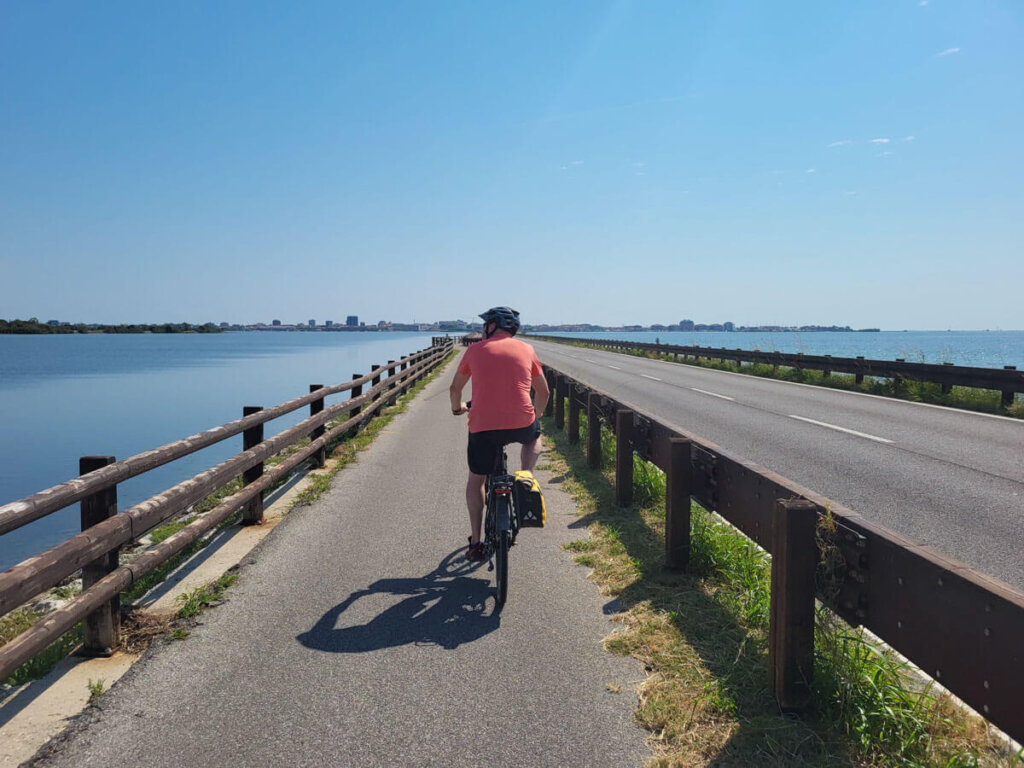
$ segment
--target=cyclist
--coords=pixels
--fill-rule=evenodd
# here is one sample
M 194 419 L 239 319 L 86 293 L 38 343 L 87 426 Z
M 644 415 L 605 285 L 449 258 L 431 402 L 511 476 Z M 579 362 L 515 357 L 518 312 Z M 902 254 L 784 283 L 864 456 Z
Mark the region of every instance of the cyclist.
M 467 451 L 469 470 L 466 493 L 471 529 L 466 559 L 478 562 L 486 557 L 481 537 L 483 511 L 485 503 L 485 479 L 494 467 L 502 447 L 509 443 L 521 443 L 521 464 L 523 469 L 533 471 L 541 450 L 539 416 L 546 406 L 550 392 L 536 353 L 531 345 L 513 338 L 520 326 L 519 313 L 510 307 L 493 307 L 480 316 L 483 321 L 483 339 L 471 345 L 463 355 L 449 389 L 453 416 L 469 412 L 469 435 Z M 473 383 L 472 410 L 462 400 L 463 390 L 471 378 Z M 535 392 L 531 402 L 531 386 Z

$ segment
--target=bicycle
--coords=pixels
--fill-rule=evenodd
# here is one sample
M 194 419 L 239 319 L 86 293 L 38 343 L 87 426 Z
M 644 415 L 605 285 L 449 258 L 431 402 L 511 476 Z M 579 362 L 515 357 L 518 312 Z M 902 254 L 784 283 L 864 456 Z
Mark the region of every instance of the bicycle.
M 507 598 L 508 582 L 508 555 L 510 547 L 514 545 L 520 526 L 514 491 L 515 477 L 508 473 L 506 447 L 502 446 L 495 460 L 495 466 L 485 480 L 485 514 L 482 540 L 489 571 L 496 571 L 496 604 L 499 608 L 504 605 Z M 467 401 L 467 409 L 472 407 L 472 401 Z
M 507 597 L 508 581 L 508 559 L 509 549 L 515 542 L 519 529 L 519 521 L 514 492 L 515 477 L 508 473 L 506 450 L 502 447 L 494 468 L 487 478 L 485 485 L 485 497 L 484 542 L 489 571 L 496 571 L 496 603 L 500 608 L 505 602 Z

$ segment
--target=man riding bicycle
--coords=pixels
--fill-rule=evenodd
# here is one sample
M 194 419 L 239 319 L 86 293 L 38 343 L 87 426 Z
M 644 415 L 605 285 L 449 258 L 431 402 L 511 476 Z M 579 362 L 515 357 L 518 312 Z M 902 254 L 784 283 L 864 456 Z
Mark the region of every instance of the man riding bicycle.
M 469 437 L 467 451 L 469 474 L 466 489 L 466 499 L 471 527 L 467 560 L 480 561 L 487 557 L 481 537 L 486 477 L 494 468 L 503 446 L 510 443 L 521 443 L 521 469 L 532 471 L 540 454 L 541 447 L 538 415 L 543 412 L 551 393 L 533 346 L 513 338 L 520 326 L 519 313 L 507 307 L 495 307 L 480 315 L 484 323 L 483 340 L 471 345 L 463 355 L 449 389 L 453 416 L 469 412 Z M 471 378 L 473 382 L 472 410 L 461 399 L 464 388 Z M 531 386 L 535 393 L 531 402 Z

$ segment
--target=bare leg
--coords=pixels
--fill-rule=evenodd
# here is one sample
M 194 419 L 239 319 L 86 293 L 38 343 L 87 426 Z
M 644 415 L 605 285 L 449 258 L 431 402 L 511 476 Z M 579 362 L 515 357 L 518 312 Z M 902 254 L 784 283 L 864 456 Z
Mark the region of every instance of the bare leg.
M 471 543 L 481 542 L 481 535 L 483 511 L 485 503 L 485 484 L 486 476 L 469 472 L 466 488 L 466 500 L 471 526 Z
M 529 443 L 522 444 L 521 451 L 521 463 L 522 469 L 531 471 L 532 472 L 539 458 L 542 448 L 540 435 L 537 439 Z

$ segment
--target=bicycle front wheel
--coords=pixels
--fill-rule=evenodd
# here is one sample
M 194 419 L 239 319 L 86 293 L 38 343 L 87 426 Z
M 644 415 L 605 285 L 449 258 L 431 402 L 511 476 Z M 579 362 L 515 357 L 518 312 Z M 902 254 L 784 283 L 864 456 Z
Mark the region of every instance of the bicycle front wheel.
M 498 531 L 495 553 L 496 578 L 497 596 L 496 600 L 499 607 L 504 605 L 507 597 L 508 581 L 508 560 L 510 541 L 510 532 L 507 530 Z

